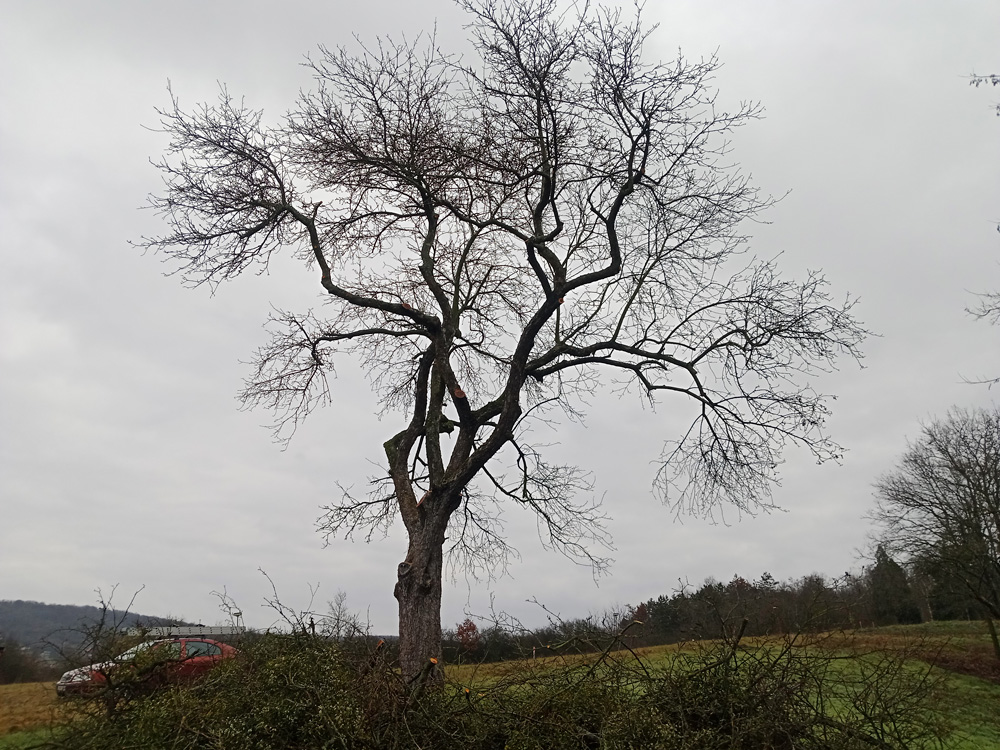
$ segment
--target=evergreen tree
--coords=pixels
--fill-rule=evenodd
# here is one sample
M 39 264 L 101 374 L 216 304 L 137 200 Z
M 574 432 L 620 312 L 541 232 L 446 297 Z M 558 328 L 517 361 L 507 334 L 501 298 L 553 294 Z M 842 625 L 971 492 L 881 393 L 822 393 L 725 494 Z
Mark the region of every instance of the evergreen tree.
M 917 623 L 921 621 L 920 612 L 903 568 L 890 557 L 881 544 L 876 549 L 875 564 L 869 574 L 869 584 L 872 600 L 872 610 L 876 625 L 886 625 Z

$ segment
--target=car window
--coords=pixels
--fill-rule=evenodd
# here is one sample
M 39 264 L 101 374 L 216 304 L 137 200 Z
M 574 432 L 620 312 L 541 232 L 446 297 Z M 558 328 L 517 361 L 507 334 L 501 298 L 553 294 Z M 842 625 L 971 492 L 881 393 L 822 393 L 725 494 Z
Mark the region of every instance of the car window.
M 132 659 L 142 654 L 151 650 L 160 648 L 164 643 L 163 641 L 148 641 L 136 645 L 121 654 L 117 659 L 124 661 Z
M 188 658 L 199 656 L 217 656 L 221 655 L 222 651 L 217 645 L 201 641 L 187 641 L 186 647 L 187 649 L 186 654 Z
M 180 648 L 181 644 L 176 641 L 153 641 L 139 644 L 124 652 L 117 658 L 117 661 L 127 661 L 135 658 L 143 654 L 150 653 L 154 654 L 157 659 L 179 658 L 181 650 Z

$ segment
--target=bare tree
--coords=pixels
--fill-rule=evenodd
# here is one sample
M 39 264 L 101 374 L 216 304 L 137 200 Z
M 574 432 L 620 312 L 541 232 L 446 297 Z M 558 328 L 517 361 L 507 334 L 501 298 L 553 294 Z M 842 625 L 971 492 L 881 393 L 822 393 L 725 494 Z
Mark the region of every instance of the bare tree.
M 984 85 L 1000 86 L 1000 75 L 996 74 L 981 75 L 973 74 L 969 78 L 970 85 L 978 88 Z M 999 117 L 1000 115 L 1000 104 L 996 104 L 996 112 Z
M 925 426 L 919 439 L 909 446 L 898 467 L 878 480 L 876 490 L 879 501 L 873 517 L 881 528 L 885 547 L 899 552 L 920 569 L 957 578 L 981 605 L 991 620 L 1000 618 L 1000 410 L 995 408 L 970 411 L 952 410 L 945 419 L 935 421 Z M 995 645 L 1000 659 L 1000 644 Z
M 978 319 L 985 319 L 992 324 L 1000 323 L 1000 292 L 986 292 L 977 295 L 980 299 L 977 305 L 966 310 L 969 313 Z M 1000 75 L 996 74 L 980 75 L 974 74 L 969 77 L 970 85 L 978 88 L 983 85 L 1000 86 Z M 991 385 L 1000 382 L 1000 377 L 995 377 L 978 381 Z M 996 104 L 996 114 L 1000 117 L 1000 104 Z M 1000 223 L 996 228 L 1000 232 Z
M 178 261 L 188 283 L 215 285 L 267 264 L 275 252 L 292 252 L 316 273 L 324 295 L 322 311 L 279 312 L 242 393 L 244 405 L 275 409 L 279 436 L 288 437 L 302 418 L 331 397 L 326 378 L 332 352 L 348 352 L 364 363 L 384 411 L 406 415 L 400 430 L 384 441 L 385 474 L 368 497 L 344 496 L 326 509 L 322 528 L 328 534 L 373 533 L 401 517 L 410 541 L 397 582 L 402 672 L 412 677 L 440 656 L 442 571 L 446 552 L 473 569 L 494 570 L 511 554 L 498 516 L 504 503 L 537 513 L 545 544 L 601 567 L 602 515 L 581 469 L 551 463 L 529 439 L 531 420 L 575 413 L 598 384 L 615 383 L 654 402 L 666 395 L 692 403 L 691 428 L 664 449 L 658 489 L 679 488 L 670 500 L 704 510 L 725 499 L 747 510 L 765 503 L 786 443 L 801 444 L 821 460 L 838 457 L 839 447 L 822 431 L 827 399 L 792 378 L 831 368 L 840 353 L 856 357 L 864 331 L 852 315 L 852 301 L 833 302 L 818 272 L 798 283 L 780 278 L 774 264 L 748 256 L 739 225 L 770 204 L 728 160 L 726 134 L 760 114 L 753 103 L 722 112 L 709 86 L 716 60 L 647 63 L 642 52 L 648 33 L 616 10 L 558 6 L 554 0 L 462 0 L 477 57 L 472 63 L 441 52 L 433 38 L 409 42 L 382 41 L 357 53 L 325 49 L 311 62 L 317 88 L 303 94 L 283 124 L 272 127 L 223 90 L 217 103 L 185 112 L 176 101 L 160 115 L 172 142 L 161 163 L 166 191 L 151 204 L 166 217 L 170 232 L 143 242 Z

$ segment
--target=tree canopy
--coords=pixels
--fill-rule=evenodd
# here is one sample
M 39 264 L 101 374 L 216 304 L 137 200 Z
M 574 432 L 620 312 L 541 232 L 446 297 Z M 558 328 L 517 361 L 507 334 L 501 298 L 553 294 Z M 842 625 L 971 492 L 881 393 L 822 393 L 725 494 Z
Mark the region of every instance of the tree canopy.
M 499 569 L 510 554 L 499 510 L 505 504 L 536 513 L 545 544 L 601 567 L 602 515 L 581 468 L 553 463 L 531 439 L 532 421 L 579 414 L 598 387 L 616 387 L 655 402 L 669 396 L 691 404 L 692 423 L 680 436 L 665 435 L 658 489 L 701 511 L 725 500 L 747 510 L 766 503 L 787 443 L 800 444 L 825 461 L 841 451 L 824 430 L 828 398 L 810 389 L 806 377 L 832 367 L 838 354 L 856 357 L 865 332 L 852 314 L 852 300 L 835 301 L 818 271 L 797 282 L 782 278 L 774 263 L 750 255 L 741 225 L 770 205 L 728 156 L 727 134 L 761 114 L 755 103 L 719 108 L 710 85 L 716 60 L 650 62 L 641 20 L 606 7 L 561 7 L 553 0 L 462 0 L 475 55 L 466 59 L 442 51 L 434 37 L 380 42 L 356 50 L 324 49 L 308 61 L 316 80 L 282 121 L 273 125 L 223 89 L 218 102 L 185 111 L 177 100 L 160 115 L 172 141 L 162 162 L 165 190 L 151 200 L 170 230 L 145 242 L 176 260 L 188 283 L 215 285 L 267 264 L 276 253 L 294 253 L 315 275 L 323 300 L 272 316 L 272 341 L 260 350 L 241 396 L 246 405 L 273 409 L 285 438 L 306 415 L 333 398 L 328 379 L 334 353 L 351 354 L 367 369 L 380 406 L 400 424 L 384 443 L 384 472 L 367 498 L 345 494 L 328 505 L 322 525 L 328 534 L 366 534 L 402 519 L 410 542 L 396 582 L 404 672 L 415 672 L 440 650 L 441 567 L 445 548 L 463 565 L 486 572 Z
M 943 580 L 957 579 L 994 619 L 1000 616 L 1000 410 L 994 408 L 968 411 L 955 409 L 944 418 L 925 425 L 919 438 L 910 445 L 895 470 L 882 476 L 875 485 L 879 503 L 873 518 L 881 527 L 884 547 L 902 554 L 912 564 Z

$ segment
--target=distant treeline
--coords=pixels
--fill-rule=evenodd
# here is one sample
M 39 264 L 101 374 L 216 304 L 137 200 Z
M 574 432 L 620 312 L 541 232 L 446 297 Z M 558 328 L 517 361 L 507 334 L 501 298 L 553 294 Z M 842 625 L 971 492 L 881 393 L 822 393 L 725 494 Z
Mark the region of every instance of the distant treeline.
M 553 617 L 547 626 L 532 630 L 514 627 L 509 622 L 475 623 L 470 618 L 445 634 L 445 656 L 448 661 L 492 661 L 543 655 L 552 650 L 589 650 L 620 637 L 630 648 L 696 640 L 756 636 L 862 628 L 940 620 L 985 618 L 985 613 L 960 582 L 943 575 L 909 574 L 879 547 L 873 563 L 861 572 L 830 579 L 817 573 L 781 583 L 767 573 L 752 581 L 738 575 L 726 584 L 709 579 L 698 588 L 681 584 L 675 591 L 638 604 L 581 619 L 563 620 Z
M 618 642 L 632 647 L 668 644 L 682 641 L 862 628 L 936 620 L 982 619 L 987 615 L 960 581 L 940 571 L 908 573 L 879 547 L 872 564 L 861 571 L 831 578 L 816 573 L 781 583 L 767 573 L 752 581 L 738 575 L 726 584 L 709 579 L 699 586 L 679 585 L 674 592 L 590 617 L 566 620 L 553 616 L 542 628 L 530 629 L 502 616 L 491 622 L 467 620 L 444 634 L 444 657 L 450 663 L 495 661 L 545 655 L 557 651 L 588 651 Z M 0 682 L 44 680 L 67 661 L 64 657 L 78 648 L 102 617 L 119 627 L 191 624 L 168 618 L 145 616 L 92 606 L 54 605 L 28 601 L 0 601 L 0 645 L 6 645 L 6 654 L 0 658 Z M 360 635 L 364 630 L 355 625 L 345 629 L 342 623 L 327 635 L 369 650 L 381 639 Z M 382 645 L 391 660 L 397 643 L 388 637 Z

